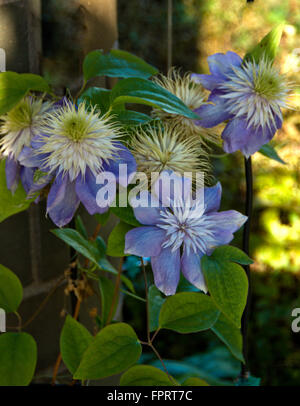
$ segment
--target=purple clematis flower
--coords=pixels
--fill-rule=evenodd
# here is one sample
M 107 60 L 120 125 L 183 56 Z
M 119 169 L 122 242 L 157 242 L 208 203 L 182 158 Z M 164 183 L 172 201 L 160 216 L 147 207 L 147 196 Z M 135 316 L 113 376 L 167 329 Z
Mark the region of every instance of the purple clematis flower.
M 205 281 L 201 269 L 201 257 L 205 254 L 210 255 L 217 246 L 227 244 L 233 239 L 233 235 L 246 221 L 247 217 L 234 210 L 219 212 L 221 196 L 221 186 L 219 182 L 216 186 L 204 189 L 204 206 L 203 199 L 190 200 L 188 187 L 183 195 L 179 205 L 178 202 L 178 192 L 176 199 L 174 193 L 170 192 L 169 207 L 159 201 L 155 201 L 155 195 L 145 194 L 144 200 L 155 202 L 151 206 L 134 208 L 134 213 L 137 219 L 143 226 L 130 230 L 125 236 L 125 253 L 141 256 L 151 257 L 151 262 L 155 284 L 165 295 L 175 295 L 180 276 L 180 269 L 188 281 L 202 291 L 207 292 Z M 178 177 L 176 183 L 181 183 L 182 179 Z M 184 179 L 187 183 L 191 181 Z
M 207 89 L 212 91 L 207 101 L 211 104 L 203 105 L 196 111 L 200 116 L 199 124 L 205 127 L 210 128 L 224 121 L 229 120 L 222 134 L 224 150 L 229 153 L 239 150 L 247 157 L 253 154 L 272 139 L 275 133 L 282 125 L 282 117 L 281 108 L 288 108 L 287 99 L 289 88 L 284 76 L 279 73 L 264 56 L 257 64 L 254 60 L 243 61 L 236 53 L 230 51 L 225 54 L 217 53 L 207 58 L 211 75 L 192 74 L 192 78 L 196 83 L 200 83 Z
M 45 114 L 52 109 L 53 104 L 49 102 L 43 102 L 42 99 L 36 99 L 32 97 L 27 97 L 1 118 L 3 122 L 1 129 L 1 135 L 3 135 L 0 142 L 2 156 L 6 159 L 6 175 L 7 187 L 13 192 L 15 191 L 20 179 L 26 192 L 28 193 L 32 183 L 34 170 L 23 165 L 20 160 L 24 150 L 30 147 L 32 139 L 40 133 L 41 129 L 41 123 Z
M 28 167 L 37 165 L 41 174 L 40 181 L 33 185 L 33 189 L 42 187 L 54 178 L 47 200 L 47 212 L 54 223 L 60 227 L 66 225 L 73 217 L 81 201 L 90 214 L 102 213 L 108 210 L 109 206 L 115 198 L 115 194 L 111 193 L 107 200 L 100 203 L 97 195 L 101 185 L 97 183 L 97 176 L 104 172 L 108 172 L 114 175 L 117 182 L 124 187 L 129 183 L 136 170 L 136 164 L 133 156 L 127 148 L 118 141 L 121 134 L 119 129 L 109 121 L 108 117 L 102 117 L 94 110 L 88 111 L 84 103 L 77 106 L 70 102 L 65 102 L 62 106 L 47 115 L 42 128 L 42 134 L 34 138 L 32 142 L 32 149 L 25 151 L 22 157 L 22 163 Z M 122 164 L 126 166 L 126 174 L 119 174 L 119 167 Z

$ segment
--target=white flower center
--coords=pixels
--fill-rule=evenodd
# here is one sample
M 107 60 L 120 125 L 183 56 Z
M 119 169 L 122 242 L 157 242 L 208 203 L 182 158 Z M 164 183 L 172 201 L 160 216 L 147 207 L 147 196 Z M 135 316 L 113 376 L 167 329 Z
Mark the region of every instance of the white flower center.
M 47 115 L 43 127 L 43 134 L 41 147 L 38 152 L 48 155 L 44 162 L 49 168 L 50 172 L 58 171 L 58 173 L 69 174 L 71 180 L 74 180 L 80 173 L 83 177 L 88 167 L 95 176 L 101 171 L 104 162 L 114 158 L 117 152 L 118 148 L 116 144 L 116 139 L 121 136 L 118 128 L 110 123 L 108 118 L 101 117 L 96 113 L 94 109 L 88 112 L 83 102 L 77 107 L 70 103 L 66 103 L 63 107 Z
M 1 128 L 1 134 L 4 135 L 0 142 L 1 147 L 1 151 L 4 156 L 8 156 L 12 158 L 17 159 L 20 153 L 25 146 L 29 147 L 34 136 L 40 133 L 41 129 L 41 122 L 46 111 L 50 109 L 51 103 L 47 102 L 43 103 L 42 100 L 36 100 L 32 98 L 27 98 L 22 101 L 2 118 L 3 120 L 3 124 Z
M 215 227 L 215 223 L 210 220 L 209 216 L 205 215 L 202 206 L 195 204 L 190 205 L 188 199 L 186 202 L 182 202 L 171 209 L 169 208 L 163 208 L 160 213 L 160 221 L 156 226 L 163 229 L 166 231 L 166 238 L 162 246 L 164 248 L 171 247 L 172 252 L 173 252 L 183 246 L 188 255 L 190 251 L 197 253 L 200 251 L 204 253 L 214 245 L 214 235 L 213 230 Z
M 253 61 L 244 62 L 241 67 L 233 67 L 233 73 L 227 75 L 228 80 L 222 83 L 219 89 L 225 92 L 221 97 L 225 99 L 225 107 L 229 113 L 237 117 L 245 117 L 248 123 L 248 127 L 253 126 L 257 128 L 261 127 L 262 129 L 276 127 L 275 117 L 277 116 L 282 120 L 282 114 L 280 108 L 288 108 L 287 99 L 290 86 L 286 83 L 285 76 L 280 74 L 273 66 L 271 62 L 263 58 L 258 65 Z

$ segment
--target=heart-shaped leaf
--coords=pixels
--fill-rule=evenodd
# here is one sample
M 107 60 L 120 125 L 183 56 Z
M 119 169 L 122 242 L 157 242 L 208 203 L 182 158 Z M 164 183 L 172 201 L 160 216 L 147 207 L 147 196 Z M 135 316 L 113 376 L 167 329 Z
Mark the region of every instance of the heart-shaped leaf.
M 5 333 L 0 335 L 0 386 L 25 386 L 29 385 L 33 377 L 36 366 L 37 358 L 37 346 L 35 341 L 32 336 L 26 333 Z
M 20 281 L 18 277 L 11 271 L 7 268 L 0 264 L 0 308 L 7 312 L 16 312 L 22 300 L 23 296 L 23 289 Z
M 205 294 L 193 292 L 182 292 L 169 297 L 166 300 L 162 306 L 159 318 L 159 327 L 173 330 L 182 333 L 190 333 L 202 331 L 211 328 L 216 321 L 220 313 L 211 298 Z
M 120 373 L 134 364 L 139 360 L 142 350 L 141 345 L 132 327 L 124 323 L 116 323 L 108 326 L 102 329 L 97 335 L 84 354 L 83 358 L 75 374 L 74 379 L 99 379 L 111 376 Z

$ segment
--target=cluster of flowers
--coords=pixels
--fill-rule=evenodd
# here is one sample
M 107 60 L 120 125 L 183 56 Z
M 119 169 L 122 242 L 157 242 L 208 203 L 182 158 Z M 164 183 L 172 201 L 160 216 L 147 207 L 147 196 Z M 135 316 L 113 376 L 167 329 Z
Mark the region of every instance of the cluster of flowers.
M 102 115 L 94 108 L 89 108 L 83 103 L 78 105 L 66 99 L 54 104 L 32 96 L 26 98 L 2 118 L 3 122 L 1 129 L 2 137 L 0 142 L 2 156 L 6 158 L 7 187 L 14 192 L 20 179 L 30 197 L 42 189 L 47 191 L 47 212 L 55 224 L 60 227 L 69 223 L 81 202 L 90 214 L 106 212 L 109 207 L 98 206 L 96 198 L 98 187 L 96 180 L 97 175 L 104 171 L 113 173 L 121 186 L 126 186 L 128 179 L 119 178 L 119 164 L 126 164 L 130 176 L 138 170 L 146 173 L 172 171 L 181 174 L 185 172 L 210 172 L 207 143 L 217 141 L 217 136 L 210 128 L 226 121 L 222 136 L 224 150 L 229 153 L 239 150 L 247 157 L 259 150 L 261 146 L 269 141 L 282 124 L 281 107 L 287 107 L 288 88 L 283 76 L 278 73 L 271 63 L 264 59 L 258 64 L 254 61 L 243 62 L 236 53 L 214 54 L 208 58 L 211 75 L 181 75 L 177 70 L 171 70 L 167 77 L 163 76 L 153 79 L 161 86 L 177 96 L 192 110 L 199 115 L 199 120 L 192 120 L 154 109 L 153 113 L 159 120 L 142 128 L 137 127 L 126 147 L 119 139 L 124 135 L 121 126 L 112 121 L 109 115 Z M 189 204 L 189 196 L 182 195 L 181 205 L 174 205 L 174 195 L 169 195 L 170 207 L 162 207 L 159 201 L 155 207 L 134 208 L 135 216 L 143 226 L 132 230 L 126 235 L 126 252 L 136 255 L 150 257 L 157 287 L 167 295 L 174 294 L 179 280 L 180 268 L 188 280 L 201 290 L 207 291 L 200 267 L 201 256 L 211 253 L 216 246 L 230 243 L 234 234 L 247 219 L 236 211 L 219 212 L 221 189 L 220 183 L 204 190 L 204 203 L 196 202 Z M 211 92 L 206 102 L 203 87 Z

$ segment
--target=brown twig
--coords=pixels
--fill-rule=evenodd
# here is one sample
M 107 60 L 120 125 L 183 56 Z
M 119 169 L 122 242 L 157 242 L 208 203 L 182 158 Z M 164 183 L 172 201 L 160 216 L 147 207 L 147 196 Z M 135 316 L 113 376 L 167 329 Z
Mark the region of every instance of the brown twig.
M 142 256 L 141 258 L 142 269 L 143 273 L 145 286 L 146 309 L 147 323 L 147 342 L 141 341 L 140 340 L 141 344 L 149 346 L 155 354 L 160 361 L 171 383 L 177 385 L 177 382 L 172 377 L 169 373 L 165 364 L 162 358 L 156 348 L 154 347 L 153 342 L 160 329 L 160 328 L 157 329 L 154 334 L 152 338 L 150 336 L 150 324 L 149 307 L 148 286 L 147 280 L 147 276 L 144 262 Z
M 59 353 L 54 367 L 52 379 L 52 385 L 55 385 L 58 372 L 62 359 L 61 353 Z M 78 319 L 81 303 L 81 302 L 78 298 L 76 305 L 73 317 L 76 321 Z
M 55 363 L 54 367 L 52 379 L 52 385 L 55 385 L 56 380 L 58 372 L 62 359 L 61 353 L 60 352 Z M 76 321 L 78 318 L 81 304 L 81 300 L 77 299 L 77 301 L 73 317 Z M 94 241 L 97 237 L 99 233 L 101 226 L 100 222 L 96 227 L 93 234 L 89 240 Z M 84 264 L 85 267 L 88 267 L 90 261 L 86 257 Z M 74 380 L 72 382 L 74 385 Z

